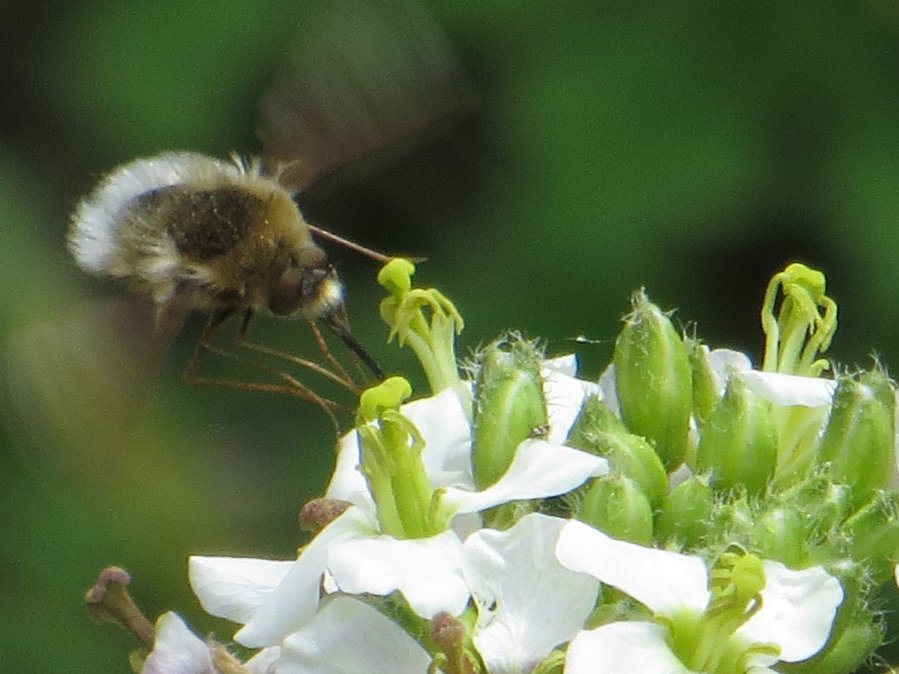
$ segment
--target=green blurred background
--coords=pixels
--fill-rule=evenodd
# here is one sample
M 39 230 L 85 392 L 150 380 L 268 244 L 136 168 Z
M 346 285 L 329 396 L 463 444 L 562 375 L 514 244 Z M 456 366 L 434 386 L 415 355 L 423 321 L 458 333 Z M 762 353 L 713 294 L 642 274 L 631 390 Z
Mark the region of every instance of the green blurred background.
M 416 279 L 453 297 L 467 322 L 459 354 L 511 327 L 546 339 L 551 352 L 581 351 L 587 376 L 595 376 L 606 361 L 630 292 L 640 286 L 708 341 L 760 353 L 758 307 L 769 275 L 794 258 L 825 269 L 842 316 L 831 356 L 846 364 L 867 364 L 875 349 L 887 365 L 899 362 L 896 290 L 899 286 L 899 7 L 888 2 L 590 2 L 528 3 L 427 0 L 424 4 L 444 33 L 479 100 L 475 111 L 426 145 L 358 181 L 307 195 L 310 220 L 378 249 L 426 256 Z M 134 594 L 151 616 L 177 607 L 198 630 L 230 638 L 230 628 L 203 615 L 186 584 L 186 557 L 192 553 L 287 557 L 301 541 L 294 517 L 301 503 L 323 490 L 332 458 L 333 432 L 320 410 L 296 400 L 183 385 L 179 376 L 201 323 L 192 320 L 154 368 L 146 368 L 159 354 L 139 352 L 142 328 L 114 285 L 88 278 L 73 267 L 64 247 L 68 213 L 104 172 L 127 159 L 171 149 L 192 149 L 218 156 L 259 150 L 254 135 L 257 102 L 291 39 L 310 40 L 318 25 L 308 18 L 332 5 L 289 0 L 4 2 L 0 7 L 0 264 L 3 396 L 0 447 L 0 624 L 5 672 L 124 672 L 130 639 L 119 630 L 90 623 L 81 596 L 101 566 L 118 563 L 135 576 Z M 347 283 L 354 330 L 390 371 L 414 371 L 411 357 L 384 343 L 373 264 L 346 251 L 328 248 Z M 252 328 L 259 340 L 294 349 L 304 326 L 261 319 Z M 575 346 L 579 334 L 596 342 Z

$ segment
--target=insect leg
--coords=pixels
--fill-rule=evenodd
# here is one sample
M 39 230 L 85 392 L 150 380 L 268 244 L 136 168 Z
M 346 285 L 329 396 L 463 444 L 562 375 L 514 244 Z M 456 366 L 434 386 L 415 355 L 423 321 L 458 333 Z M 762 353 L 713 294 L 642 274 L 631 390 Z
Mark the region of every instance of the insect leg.
M 327 368 L 316 362 L 296 356 L 296 355 L 281 351 L 247 339 L 246 334 L 253 311 L 248 309 L 244 315 L 236 337 L 237 343 L 246 348 L 263 354 L 271 356 L 310 370 L 345 388 L 355 395 L 359 394 L 359 389 L 351 377 L 341 365 L 330 353 L 326 344 L 322 345 L 321 337 L 313 332 L 319 349 L 332 369 Z
M 214 345 L 211 340 L 217 328 L 234 313 L 233 307 L 214 311 L 198 339 L 196 348 L 183 374 L 184 381 L 189 385 L 200 385 L 259 392 L 289 395 L 318 405 L 328 416 L 337 432 L 339 425 L 333 411 L 343 406 L 319 395 L 290 375 L 276 370 Z M 268 373 L 286 383 L 272 384 L 206 377 L 199 374 L 199 368 L 203 355 L 207 352 L 245 364 Z M 245 316 L 244 322 L 249 322 Z

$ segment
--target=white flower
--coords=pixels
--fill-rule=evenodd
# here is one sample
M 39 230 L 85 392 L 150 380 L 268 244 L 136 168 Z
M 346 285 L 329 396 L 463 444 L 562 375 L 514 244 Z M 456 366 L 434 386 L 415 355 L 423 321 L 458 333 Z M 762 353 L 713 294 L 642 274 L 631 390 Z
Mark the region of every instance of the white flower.
M 479 613 L 473 639 L 489 673 L 528 673 L 557 646 L 568 641 L 578 632 L 594 606 L 600 583 L 588 575 L 570 571 L 560 564 L 555 553 L 556 544 L 566 520 L 532 513 L 522 518 L 508 531 L 480 530 L 469 537 L 464 544 L 464 575 Z
M 681 554 L 644 547 L 613 539 L 582 523 L 573 520 L 563 528 L 557 548 L 558 557 L 566 568 L 586 573 L 628 594 L 665 620 L 661 623 L 637 621 L 612 623 L 579 633 L 568 647 L 565 674 L 596 674 L 638 671 L 642 674 L 672 674 L 693 672 L 669 646 L 669 629 L 676 630 L 679 621 L 701 619 L 712 598 L 708 588 L 708 571 L 703 560 Z M 765 584 L 761 592 L 761 607 L 729 634 L 714 633 L 715 646 L 744 658 L 745 672 L 774 672 L 769 667 L 779 661 L 794 662 L 809 658 L 824 646 L 843 595 L 839 582 L 819 567 L 794 572 L 778 562 L 765 560 L 763 564 Z
M 473 640 L 487 670 L 493 674 L 527 674 L 557 646 L 566 642 L 579 631 L 594 606 L 599 584 L 593 577 L 565 569 L 556 558 L 555 547 L 566 520 L 532 513 L 524 517 L 507 531 L 481 530 L 469 537 L 462 552 L 465 581 L 472 594 L 477 612 Z M 371 607 L 345 595 L 339 595 L 325 600 L 321 609 L 308 625 L 285 639 L 277 669 L 280 674 L 354 674 L 361 671 L 419 674 L 426 671 L 431 658 L 419 644 L 391 620 Z
M 400 540 L 379 532 L 376 508 L 360 471 L 357 433 L 353 431 L 340 440 L 337 469 L 325 496 L 354 503 L 304 547 L 296 561 L 284 562 L 196 556 L 190 559 L 190 578 L 194 590 L 207 612 L 243 624 L 234 639 L 248 647 L 275 646 L 308 623 L 318 610 L 322 584 L 328 592 L 386 595 L 399 590 L 416 613 L 427 620 L 442 610 L 458 616 L 468 602 L 470 593 L 462 577 L 462 541 L 477 525 L 468 515 L 512 501 L 548 497 L 568 492 L 590 478 L 609 472 L 607 460 L 551 441 L 527 440 L 520 445 L 510 466 L 497 483 L 478 493 L 475 488 L 470 466 L 471 428 L 457 395 L 451 390 L 403 405 L 400 412 L 415 424 L 425 441 L 422 459 L 429 479 L 443 508 L 457 515 L 452 529 L 424 539 Z M 572 377 L 573 358 L 550 361 L 544 371 L 550 422 L 549 438 L 565 438 L 586 395 L 598 391 L 598 386 Z
M 277 648 L 263 650 L 250 660 L 242 665 L 221 645 L 213 642 L 207 643 L 196 636 L 178 615 L 168 611 L 157 619 L 154 647 L 142 665 L 141 674 L 219 674 L 224 671 L 240 671 L 249 674 L 271 674 L 276 671 L 273 666 L 280 654 Z
M 180 617 L 172 612 L 167 612 L 158 619 L 156 626 L 156 636 L 153 650 L 148 656 L 141 670 L 141 674 L 217 674 L 207 644 L 192 633 Z
M 594 466 L 593 471 L 602 470 L 608 464 L 582 452 L 565 447 L 563 443 L 585 399 L 590 395 L 600 395 L 599 385 L 575 378 L 576 358 L 572 355 L 544 361 L 542 372 L 549 424 L 547 439 L 538 450 L 516 466 L 514 461 L 504 479 L 517 475 L 526 468 L 543 477 L 535 482 L 529 477 L 510 481 L 519 490 L 493 495 L 493 503 L 482 505 L 488 499 L 477 497 L 481 503 L 467 503 L 462 495 L 452 497 L 454 502 L 459 502 L 460 513 L 468 513 L 513 500 L 555 495 L 578 486 L 587 476 L 577 481 L 579 475 L 572 475 L 566 479 L 547 468 L 560 469 L 572 460 L 580 464 L 569 470 L 582 474 L 585 467 L 584 461 Z M 422 458 L 433 488 L 444 487 L 473 494 L 477 493 L 471 465 L 472 438 L 470 421 L 456 392 L 452 389 L 446 389 L 434 396 L 409 402 L 401 407 L 401 413 L 418 428 L 425 440 Z M 356 432 L 352 431 L 339 440 L 337 465 L 325 495 L 329 498 L 345 500 L 370 510 L 375 508 L 365 480 L 359 469 L 359 446 Z M 562 480 L 555 484 L 543 485 L 546 480 Z M 525 486 L 531 486 L 530 491 L 521 491 Z
M 347 596 L 337 596 L 326 601 L 321 609 L 307 626 L 291 635 L 284 642 L 277 668 L 278 674 L 357 674 L 361 672 L 381 672 L 393 674 L 422 674 L 427 671 L 431 658 L 418 643 L 393 621 L 370 606 Z

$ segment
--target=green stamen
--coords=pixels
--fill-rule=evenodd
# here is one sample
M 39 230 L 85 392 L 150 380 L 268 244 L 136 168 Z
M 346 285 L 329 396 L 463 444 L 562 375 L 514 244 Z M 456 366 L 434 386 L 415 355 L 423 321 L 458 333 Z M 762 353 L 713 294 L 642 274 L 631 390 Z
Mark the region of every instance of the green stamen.
M 433 490 L 421 459 L 421 452 L 425 444 L 419 430 L 399 412 L 400 404 L 411 395 L 411 385 L 402 377 L 391 377 L 384 382 L 363 392 L 357 417 L 362 472 L 365 476 L 377 508 L 382 531 L 397 538 L 421 538 L 437 533 L 432 525 L 431 512 Z
M 419 359 L 433 393 L 437 393 L 449 387 L 459 387 L 460 380 L 456 362 L 454 346 L 455 335 L 461 332 L 464 326 L 463 320 L 451 301 L 435 289 L 412 289 L 411 277 L 415 272 L 415 267 L 409 260 L 393 259 L 382 268 L 378 275 L 378 282 L 391 294 L 380 303 L 380 314 L 390 328 L 388 342 L 395 337 L 400 346 L 408 345 Z M 425 309 L 430 310 L 430 321 L 426 318 Z
M 747 644 L 733 634 L 762 607 L 760 594 L 766 581 L 761 559 L 734 547 L 722 554 L 709 573 L 711 598 L 705 612 L 698 615 L 691 612 L 659 618 L 669 629 L 669 645 L 689 670 L 709 674 L 744 674 L 752 656 L 761 653 L 778 654 L 776 647 L 768 644 Z
M 816 359 L 819 354 L 827 350 L 835 332 L 837 323 L 837 307 L 834 301 L 825 294 L 826 282 L 824 274 L 799 263 L 794 263 L 787 266 L 785 270 L 773 276 L 766 291 L 761 313 L 762 326 L 766 336 L 766 343 L 763 370 L 809 376 L 817 376 L 829 366 L 825 359 Z M 774 314 L 779 289 L 783 295 L 779 313 Z

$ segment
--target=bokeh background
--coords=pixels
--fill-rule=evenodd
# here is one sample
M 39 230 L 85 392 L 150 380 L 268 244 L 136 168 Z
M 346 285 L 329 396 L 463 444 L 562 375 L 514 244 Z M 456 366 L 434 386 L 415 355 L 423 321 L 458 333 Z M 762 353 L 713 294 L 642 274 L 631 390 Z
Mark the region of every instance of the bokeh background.
M 422 0 L 430 19 L 421 48 L 462 72 L 465 102 L 442 124 L 363 169 L 310 187 L 302 198 L 309 220 L 378 249 L 426 256 L 416 280 L 449 294 L 466 318 L 459 354 L 511 328 L 545 339 L 550 352 L 580 351 L 586 376 L 596 376 L 608 356 L 631 290 L 641 287 L 709 342 L 760 353 L 759 305 L 768 277 L 791 259 L 824 268 L 841 313 L 832 358 L 849 365 L 867 364 L 875 351 L 887 365 L 899 362 L 899 263 L 899 9 L 890 2 L 481 2 Z M 122 302 L 122 287 L 86 277 L 69 261 L 64 244 L 68 213 L 103 173 L 120 162 L 170 149 L 191 149 L 218 156 L 257 152 L 257 105 L 291 43 L 360 54 L 354 85 L 388 111 L 380 96 L 400 74 L 396 66 L 421 61 L 402 39 L 403 31 L 366 31 L 354 12 L 381 11 L 379 3 L 217 0 L 3 2 L 0 6 L 0 338 L 3 382 L 0 451 L 0 631 L 5 672 L 127 672 L 128 635 L 88 621 L 81 596 L 101 566 L 119 563 L 135 576 L 134 594 L 151 617 L 175 607 L 199 630 L 230 639 L 230 627 L 204 616 L 188 588 L 185 560 L 191 552 L 287 558 L 302 540 L 294 518 L 301 503 L 323 491 L 333 453 L 334 432 L 320 410 L 292 399 L 183 385 L 179 377 L 202 322 L 192 319 L 170 346 L 155 344 L 140 308 Z M 390 371 L 414 372 L 412 358 L 385 343 L 372 262 L 344 250 L 328 247 L 347 284 L 354 331 Z M 290 350 L 308 348 L 303 325 L 262 319 L 252 326 L 255 338 Z M 326 92 L 344 87 L 341 69 L 319 64 L 311 47 L 306 62 Z M 221 363 L 207 362 L 210 373 L 230 372 Z

